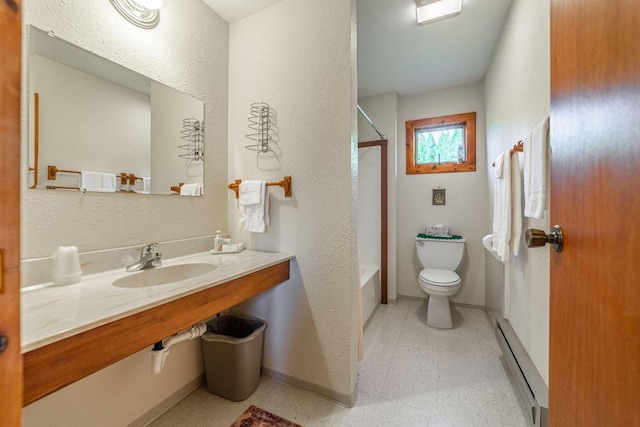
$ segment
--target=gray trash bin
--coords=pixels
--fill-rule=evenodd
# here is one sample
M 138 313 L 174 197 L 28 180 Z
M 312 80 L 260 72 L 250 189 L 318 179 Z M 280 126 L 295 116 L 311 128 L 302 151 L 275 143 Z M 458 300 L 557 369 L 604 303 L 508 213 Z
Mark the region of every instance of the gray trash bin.
M 206 375 L 206 382 L 208 391 L 234 401 L 242 401 L 248 398 L 258 387 L 260 372 L 264 333 L 266 322 L 262 320 L 244 318 L 231 315 L 224 315 L 207 322 L 208 331 L 201 336 L 202 341 Z

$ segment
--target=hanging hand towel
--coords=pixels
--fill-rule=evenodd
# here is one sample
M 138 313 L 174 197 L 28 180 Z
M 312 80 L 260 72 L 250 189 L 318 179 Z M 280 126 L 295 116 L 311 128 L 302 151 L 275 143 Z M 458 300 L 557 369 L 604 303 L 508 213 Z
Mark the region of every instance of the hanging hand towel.
M 244 181 L 240 183 L 239 190 L 239 203 L 242 205 L 250 205 L 260 203 L 262 200 L 262 195 L 263 189 L 262 187 L 263 181 L 254 180 L 256 181 Z
M 524 215 L 531 218 L 543 218 L 546 201 L 547 165 L 549 118 L 545 118 L 539 125 L 537 125 L 524 141 L 524 188 L 525 208 Z
M 508 262 L 510 257 L 509 245 L 511 228 L 511 155 L 509 151 L 505 151 L 496 158 L 495 165 L 495 174 L 496 178 L 495 185 L 493 223 L 493 248 L 503 262 Z
M 202 186 L 201 184 L 197 183 L 193 183 L 191 184 L 185 184 L 180 187 L 180 195 L 183 196 L 200 196 L 202 192 L 201 190 Z
M 239 224 L 240 228 L 244 229 L 251 232 L 255 232 L 264 233 L 270 222 L 270 218 L 268 213 L 269 207 L 269 198 L 265 181 L 243 181 L 239 187 L 239 203 L 240 217 Z
M 520 156 L 517 152 L 512 155 L 511 160 L 512 169 L 511 170 L 511 240 L 510 245 L 514 256 L 518 256 L 522 232 L 522 174 L 520 166 Z
M 81 171 L 80 182 L 80 189 L 84 192 L 88 191 L 91 192 L 116 192 L 116 174 L 111 174 L 85 171 Z

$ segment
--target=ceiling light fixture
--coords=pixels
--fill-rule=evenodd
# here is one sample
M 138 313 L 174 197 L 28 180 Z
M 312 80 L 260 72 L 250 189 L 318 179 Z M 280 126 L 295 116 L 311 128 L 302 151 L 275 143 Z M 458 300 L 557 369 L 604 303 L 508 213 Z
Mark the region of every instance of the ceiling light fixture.
M 161 8 L 163 4 L 163 0 L 135 0 L 135 2 L 149 10 L 157 10 Z
M 462 8 L 462 0 L 416 0 L 416 12 L 418 25 L 422 25 L 436 21 L 459 15 Z
M 147 29 L 151 29 L 157 26 L 160 18 L 159 11 L 163 4 L 163 0 L 110 0 L 111 3 L 118 12 L 126 19 L 133 24 L 141 28 Z

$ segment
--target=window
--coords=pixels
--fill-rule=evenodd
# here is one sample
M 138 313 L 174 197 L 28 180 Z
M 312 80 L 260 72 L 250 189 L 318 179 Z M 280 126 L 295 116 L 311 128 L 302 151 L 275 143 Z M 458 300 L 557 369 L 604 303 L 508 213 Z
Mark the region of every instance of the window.
M 406 174 L 412 174 L 455 172 L 476 171 L 475 129 L 476 112 L 468 113 L 410 121 L 406 121 L 407 157 Z

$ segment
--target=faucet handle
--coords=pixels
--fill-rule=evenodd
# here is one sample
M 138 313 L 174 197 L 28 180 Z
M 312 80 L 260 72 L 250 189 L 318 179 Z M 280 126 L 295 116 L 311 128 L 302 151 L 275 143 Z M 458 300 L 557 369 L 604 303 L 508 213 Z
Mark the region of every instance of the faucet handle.
M 161 261 L 162 253 L 163 252 L 156 252 L 155 255 L 151 261 L 152 266 L 154 267 L 158 267 L 162 265 L 162 259 Z
M 158 246 L 158 245 L 157 241 L 156 243 L 151 243 L 144 246 L 143 247 L 141 251 L 142 255 L 146 255 L 152 253 L 153 249 Z

